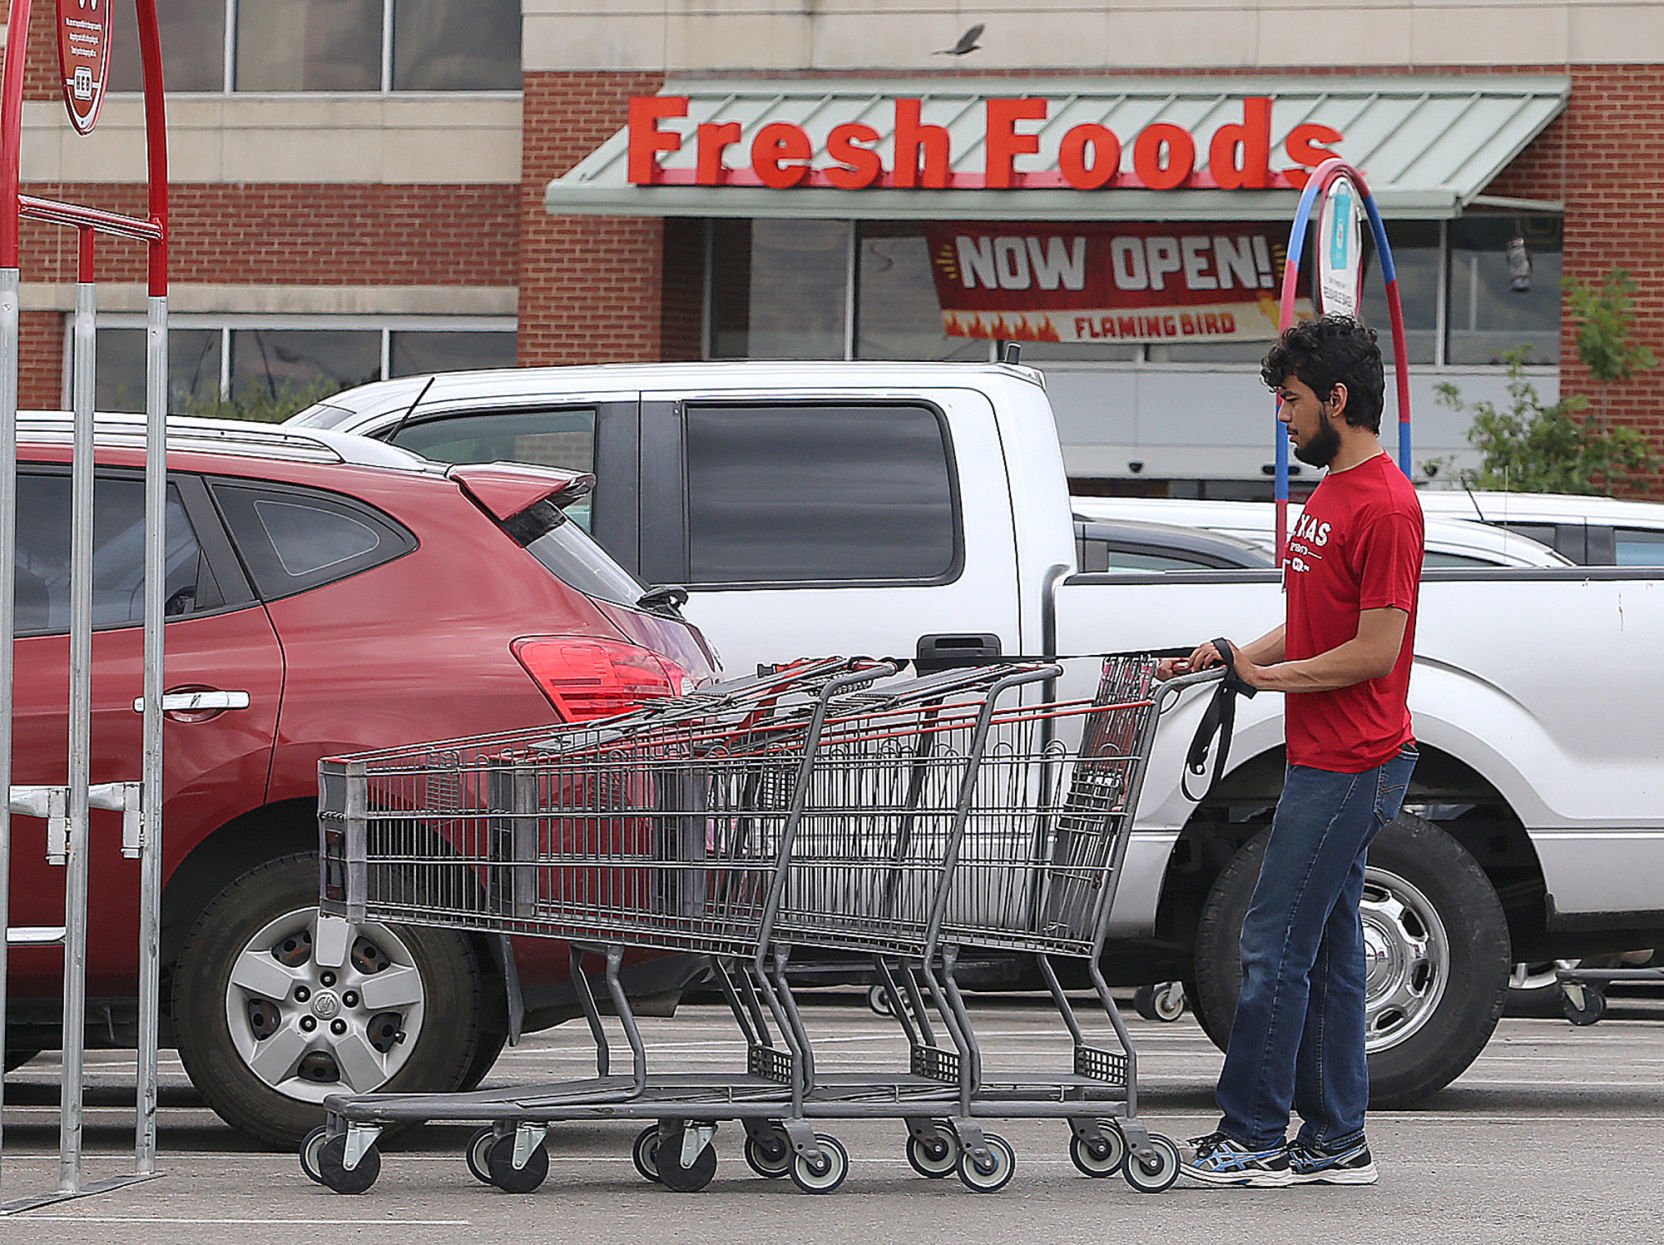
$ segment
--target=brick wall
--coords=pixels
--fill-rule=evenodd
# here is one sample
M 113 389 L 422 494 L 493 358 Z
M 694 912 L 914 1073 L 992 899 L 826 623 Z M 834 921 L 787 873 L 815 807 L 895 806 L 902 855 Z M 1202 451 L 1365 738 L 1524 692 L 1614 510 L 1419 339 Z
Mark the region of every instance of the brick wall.
M 64 405 L 64 366 L 65 316 L 50 312 L 23 312 L 20 317 L 19 409 L 58 409 Z
M 546 183 L 574 165 L 622 125 L 630 96 L 655 93 L 664 82 L 661 76 L 605 73 L 532 73 L 525 75 L 523 177 L 520 224 L 519 357 L 523 364 L 652 361 L 689 349 L 677 330 L 667 339 L 668 302 L 665 297 L 666 224 L 655 218 L 550 216 L 543 206 Z

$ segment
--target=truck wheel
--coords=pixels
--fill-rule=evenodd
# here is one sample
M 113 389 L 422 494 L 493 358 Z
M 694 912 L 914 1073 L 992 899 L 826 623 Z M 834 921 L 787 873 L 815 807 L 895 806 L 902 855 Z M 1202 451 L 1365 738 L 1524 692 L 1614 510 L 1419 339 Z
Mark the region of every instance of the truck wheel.
M 175 980 L 173 1018 L 179 1053 L 191 1080 L 217 1114 L 234 1127 L 275 1147 L 290 1148 L 323 1119 L 322 1100 L 330 1094 L 455 1089 L 474 1066 L 481 1035 L 479 973 L 464 935 L 448 930 L 366 923 L 320 937 L 316 856 L 296 853 L 256 867 L 229 883 L 203 910 L 184 943 Z
M 1372 1107 L 1399 1108 L 1414 1105 L 1450 1083 L 1472 1063 L 1493 1033 L 1506 1001 L 1511 963 L 1509 934 L 1501 905 L 1487 877 L 1465 849 L 1433 823 L 1404 813 L 1371 844 L 1361 908 L 1369 960 L 1366 1000 L 1366 1032 Z M 1209 1036 L 1223 1049 L 1228 1038 L 1240 985 L 1240 933 L 1270 833 L 1267 829 L 1248 842 L 1220 874 L 1204 906 L 1197 930 L 1195 1007 Z

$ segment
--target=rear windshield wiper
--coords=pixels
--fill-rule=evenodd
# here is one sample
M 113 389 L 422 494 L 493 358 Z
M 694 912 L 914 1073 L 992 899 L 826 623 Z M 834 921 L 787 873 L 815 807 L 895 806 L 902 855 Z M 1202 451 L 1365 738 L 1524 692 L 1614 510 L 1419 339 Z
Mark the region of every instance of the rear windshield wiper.
M 655 585 L 647 589 L 637 601 L 637 607 L 649 611 L 669 609 L 673 611 L 677 609 L 688 600 L 689 594 L 685 588 L 675 585 Z

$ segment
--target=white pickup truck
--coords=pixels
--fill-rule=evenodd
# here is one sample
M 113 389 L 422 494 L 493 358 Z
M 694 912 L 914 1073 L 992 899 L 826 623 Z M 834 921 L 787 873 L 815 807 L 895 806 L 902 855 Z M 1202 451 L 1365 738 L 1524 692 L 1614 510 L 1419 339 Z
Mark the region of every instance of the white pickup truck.
M 590 523 L 599 541 L 647 582 L 687 585 L 686 613 L 715 641 L 730 669 L 804 653 L 1067 655 L 1184 648 L 1219 633 L 1246 641 L 1278 622 L 1284 605 L 1274 570 L 1078 574 L 1068 486 L 1042 374 L 1016 365 L 720 363 L 519 370 L 404 378 L 349 390 L 296 416 L 296 424 L 370 434 L 437 459 L 538 461 L 597 472 Z M 1664 569 L 1431 569 L 1424 583 L 1411 702 L 1423 755 L 1403 818 L 1376 840 L 1365 895 L 1371 1076 L 1377 1105 L 1409 1105 L 1458 1077 L 1488 1041 L 1501 1011 L 1511 963 L 1650 945 L 1664 923 Z M 1267 694 L 1240 705 L 1229 771 L 1199 804 L 1182 788 L 1183 752 L 1201 711 L 1199 697 L 1181 703 L 1159 736 L 1116 903 L 1106 971 L 1125 985 L 1182 978 L 1204 1026 L 1218 1041 L 1229 1026 L 1237 983 L 1236 940 L 1282 776 L 1282 698 Z

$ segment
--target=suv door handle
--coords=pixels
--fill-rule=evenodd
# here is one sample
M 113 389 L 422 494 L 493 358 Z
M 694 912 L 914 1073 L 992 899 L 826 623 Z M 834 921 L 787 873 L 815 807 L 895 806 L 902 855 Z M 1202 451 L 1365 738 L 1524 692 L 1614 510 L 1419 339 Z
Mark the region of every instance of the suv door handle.
M 191 712 L 215 712 L 250 708 L 250 694 L 246 691 L 209 690 L 201 691 L 167 692 L 162 696 L 162 713 Z M 143 697 L 134 699 L 133 706 L 134 712 L 142 714 L 145 710 Z

